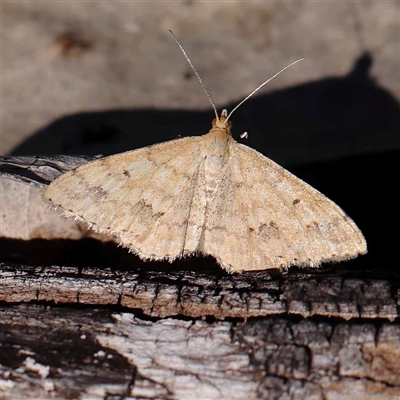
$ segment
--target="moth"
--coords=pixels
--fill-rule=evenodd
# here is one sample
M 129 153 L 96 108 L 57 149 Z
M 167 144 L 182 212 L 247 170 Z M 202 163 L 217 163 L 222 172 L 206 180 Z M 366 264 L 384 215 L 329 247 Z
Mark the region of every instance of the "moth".
M 356 225 L 339 206 L 312 187 L 254 149 L 235 141 L 231 134 L 231 114 L 246 100 L 269 81 L 299 60 L 284 68 L 261 85 L 233 109 L 229 115 L 226 109 L 219 115 L 199 75 L 179 42 L 175 39 L 203 87 L 215 111 L 215 116 L 210 131 L 202 136 L 187 137 L 103 158 L 69 171 L 51 183 L 43 194 L 45 198 L 66 217 L 72 217 L 98 232 L 117 237 L 122 245 L 145 260 L 167 260 L 171 262 L 178 258 L 199 254 L 214 257 L 220 266 L 230 272 L 237 272 L 286 268 L 291 265 L 315 267 L 324 262 L 336 262 L 350 259 L 367 252 L 366 240 Z

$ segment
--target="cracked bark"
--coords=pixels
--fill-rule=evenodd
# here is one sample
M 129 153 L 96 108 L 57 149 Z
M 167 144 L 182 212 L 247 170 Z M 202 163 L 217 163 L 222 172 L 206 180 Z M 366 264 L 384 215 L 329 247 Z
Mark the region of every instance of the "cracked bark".
M 219 399 L 344 399 L 396 399 L 400 397 L 400 331 L 398 301 L 400 276 L 396 273 L 379 273 L 342 267 L 315 271 L 292 270 L 284 274 L 263 272 L 229 275 L 220 270 L 211 259 L 196 258 L 174 264 L 160 263 L 144 263 L 111 243 L 101 244 L 92 240 L 62 240 L 63 227 L 51 231 L 41 226 L 29 231 L 30 224 L 23 221 L 25 240 L 2 226 L 0 278 L 1 319 L 0 388 L 4 399 L 46 398 Z M 64 170 L 85 160 L 70 158 L 19 158 L 2 160 L 0 172 L 20 182 L 23 189 L 28 185 L 38 190 Z M 78 248 L 92 255 L 89 261 L 69 254 Z M 87 236 L 79 227 L 75 238 Z M 41 199 L 30 195 L 28 199 Z

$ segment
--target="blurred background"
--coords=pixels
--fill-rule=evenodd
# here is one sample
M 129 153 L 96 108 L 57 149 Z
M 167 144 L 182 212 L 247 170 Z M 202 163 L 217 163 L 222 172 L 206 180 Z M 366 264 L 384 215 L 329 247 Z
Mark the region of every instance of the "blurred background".
M 354 219 L 366 236 L 369 246 L 369 254 L 353 262 L 356 267 L 383 270 L 398 269 L 393 263 L 400 221 L 396 191 L 400 150 L 400 6 L 398 2 L 349 1 L 205 2 L 204 1 L 156 2 L 7 2 L 2 5 L 2 76 L 1 155 L 28 155 L 63 154 L 108 155 L 179 137 L 200 135 L 209 131 L 214 114 L 202 89 L 168 30 L 175 33 L 199 72 L 219 110 L 232 108 L 262 82 L 290 63 L 302 57 L 307 58 L 277 77 L 240 108 L 232 117 L 234 138 L 256 149 L 287 168 L 335 201 Z M 243 131 L 248 131 L 249 139 L 238 138 Z

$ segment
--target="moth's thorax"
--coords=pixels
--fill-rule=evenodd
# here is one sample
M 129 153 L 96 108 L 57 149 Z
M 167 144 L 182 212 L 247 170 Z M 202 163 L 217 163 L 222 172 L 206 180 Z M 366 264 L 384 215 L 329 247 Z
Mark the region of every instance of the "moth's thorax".
M 217 127 L 213 127 L 208 134 L 204 135 L 204 147 L 203 149 L 205 156 L 211 160 L 213 160 L 217 163 L 224 163 L 226 158 L 229 156 L 229 143 L 233 140 L 230 133 L 229 129 L 227 127 L 221 128 Z
M 214 119 L 212 128 L 208 134 L 204 135 L 204 145 L 203 149 L 204 159 L 204 166 L 205 188 L 209 202 L 220 185 L 229 163 L 229 155 L 230 144 L 233 140 L 230 133 L 231 122 L 228 122 L 227 126 L 218 124 Z

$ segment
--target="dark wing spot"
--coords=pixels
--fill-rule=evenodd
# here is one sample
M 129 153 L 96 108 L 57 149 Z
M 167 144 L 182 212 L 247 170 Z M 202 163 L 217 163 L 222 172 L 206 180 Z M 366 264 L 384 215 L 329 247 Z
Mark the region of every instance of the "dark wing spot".
M 100 186 L 94 186 L 90 189 L 94 194 L 96 199 L 97 198 L 103 198 L 107 197 L 108 193 L 107 191 Z
M 258 230 L 259 234 L 265 238 L 266 240 L 268 239 L 275 238 L 279 238 L 280 234 L 280 232 L 279 228 L 275 222 L 273 221 L 272 221 L 268 224 L 261 224 Z
M 129 171 L 128 170 L 124 170 L 123 173 L 125 176 L 130 177 L 131 176 Z
M 296 198 L 298 199 L 296 199 L 293 201 L 293 205 L 295 205 L 299 203 L 300 203 L 300 199 Z

